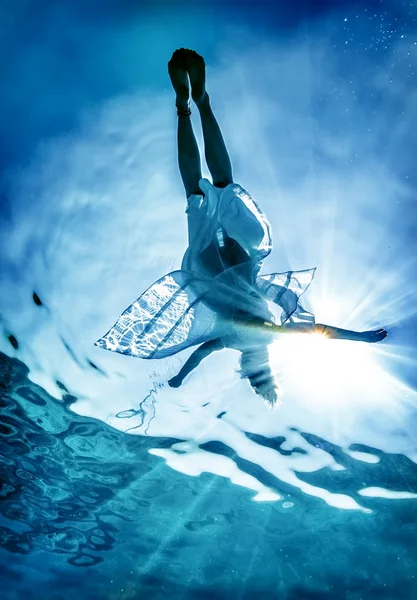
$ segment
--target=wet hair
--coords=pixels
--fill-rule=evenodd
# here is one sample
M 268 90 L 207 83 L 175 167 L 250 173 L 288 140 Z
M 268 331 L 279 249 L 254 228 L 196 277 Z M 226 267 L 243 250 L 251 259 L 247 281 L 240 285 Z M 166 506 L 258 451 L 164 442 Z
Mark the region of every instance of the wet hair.
M 246 349 L 241 352 L 240 363 L 240 376 L 247 379 L 255 393 L 263 398 L 268 405 L 272 407 L 279 401 L 279 386 L 270 368 L 268 350 L 267 346 L 263 345 Z

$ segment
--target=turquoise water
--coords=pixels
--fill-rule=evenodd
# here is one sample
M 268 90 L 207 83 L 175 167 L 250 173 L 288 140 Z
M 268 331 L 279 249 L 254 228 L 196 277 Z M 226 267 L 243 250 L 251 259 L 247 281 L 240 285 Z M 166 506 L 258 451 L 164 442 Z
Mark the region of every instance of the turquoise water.
M 372 514 L 338 510 L 295 490 L 250 461 L 239 458 L 231 448 L 217 441 L 202 445 L 206 451 L 232 457 L 244 473 L 248 473 L 283 496 L 283 503 L 253 503 L 251 492 L 208 472 L 197 478 L 179 474 L 148 453 L 151 448 L 169 449 L 178 439 L 137 437 L 119 433 L 97 420 L 76 416 L 29 380 L 23 363 L 1 356 L 3 391 L 1 412 L 2 460 L 2 584 L 8 598 L 70 598 L 76 595 L 83 598 L 162 598 L 168 595 L 177 598 L 252 598 L 261 592 L 272 598 L 413 598 L 416 591 L 415 574 L 415 500 L 364 499 L 357 495 L 358 488 L 374 485 L 417 492 L 417 470 L 415 464 L 403 456 L 360 445 L 351 448 L 379 459 L 376 464 L 357 461 L 345 454 L 341 448 L 304 431 L 300 434 L 312 448 L 321 447 L 346 469 L 336 473 L 328 468 L 298 475 L 308 483 L 357 498 Z M 245 433 L 251 440 L 286 457 L 303 452 L 300 448 L 284 449 L 285 436 L 271 438 Z
M 266 598 L 292 600 L 413 600 L 417 598 L 416 505 L 417 498 L 416 393 L 416 136 L 416 10 L 413 2 L 374 2 L 226 3 L 152 2 L 45 2 L 5 2 L 1 8 L 2 90 L 0 94 L 1 261 L 0 335 L 0 584 L 4 600 L 131 599 Z M 188 351 L 161 361 L 140 360 L 100 350 L 93 344 L 152 282 L 180 265 L 187 242 L 185 200 L 177 165 L 175 106 L 165 66 L 175 47 L 192 47 L 206 57 L 209 90 L 233 162 L 234 178 L 254 195 L 271 222 L 274 246 L 262 273 L 318 267 L 303 304 L 322 322 L 358 330 L 386 327 L 390 335 L 378 346 L 294 336 L 278 340 L 270 347 L 270 361 L 282 391 L 281 405 L 271 412 L 238 375 L 238 353 L 230 349 L 212 354 L 175 390 L 166 384 L 188 358 Z M 196 110 L 191 117 L 201 149 L 203 140 Z

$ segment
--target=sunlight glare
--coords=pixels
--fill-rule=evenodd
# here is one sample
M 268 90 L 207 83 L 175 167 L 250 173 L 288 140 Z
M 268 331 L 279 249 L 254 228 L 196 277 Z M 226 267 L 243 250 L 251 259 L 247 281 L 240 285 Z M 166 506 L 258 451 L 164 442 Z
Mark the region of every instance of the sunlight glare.
M 319 334 L 289 334 L 281 337 L 270 346 L 271 364 L 279 379 L 285 380 L 283 384 L 285 390 L 291 387 L 301 397 L 307 398 L 310 403 L 313 399 L 315 404 L 324 405 L 354 403 L 367 404 L 380 404 L 388 401 L 387 386 L 393 384 L 393 378 L 385 372 L 378 360 L 379 350 L 372 344 L 342 340 L 329 340 Z

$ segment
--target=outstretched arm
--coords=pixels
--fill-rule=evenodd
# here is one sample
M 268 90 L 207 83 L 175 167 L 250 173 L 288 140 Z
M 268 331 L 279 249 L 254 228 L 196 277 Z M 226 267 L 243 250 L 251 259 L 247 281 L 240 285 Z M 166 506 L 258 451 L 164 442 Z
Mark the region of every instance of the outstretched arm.
M 357 332 L 322 324 L 315 324 L 314 326 L 295 323 L 291 323 L 281 326 L 272 325 L 273 329 L 277 331 L 277 333 L 292 332 L 307 333 L 316 333 L 321 334 L 330 339 L 339 339 L 355 341 L 360 341 L 369 343 L 373 343 L 381 341 L 388 335 L 386 330 L 382 328 L 374 331 Z
M 190 356 L 177 375 L 168 381 L 169 386 L 176 388 L 180 386 L 187 375 L 200 364 L 203 359 L 208 356 L 214 351 L 225 348 L 220 338 L 217 338 L 204 343 L 195 350 Z
M 387 336 L 387 331 L 384 329 L 380 329 L 372 331 L 357 332 L 321 324 L 316 324 L 314 327 L 314 332 L 319 333 L 331 339 L 341 339 L 355 341 L 360 341 L 369 343 L 373 343 L 381 341 Z

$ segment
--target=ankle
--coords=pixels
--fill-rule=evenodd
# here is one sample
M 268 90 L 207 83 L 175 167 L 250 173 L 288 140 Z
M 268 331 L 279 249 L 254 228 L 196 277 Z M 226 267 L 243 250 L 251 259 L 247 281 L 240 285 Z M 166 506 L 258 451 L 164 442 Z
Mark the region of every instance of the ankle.
M 191 114 L 190 105 L 190 101 L 186 99 L 177 97 L 176 101 L 177 115 L 180 116 L 188 116 Z

